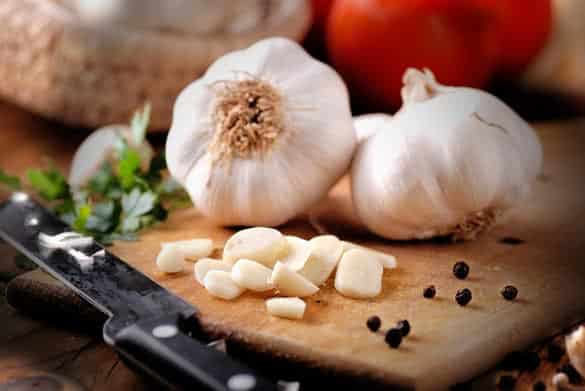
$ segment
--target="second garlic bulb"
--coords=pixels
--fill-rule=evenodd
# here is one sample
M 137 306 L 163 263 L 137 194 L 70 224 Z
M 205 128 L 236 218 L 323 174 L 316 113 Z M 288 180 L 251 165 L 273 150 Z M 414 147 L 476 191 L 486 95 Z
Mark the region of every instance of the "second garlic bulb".
M 515 205 L 526 196 L 541 169 L 542 159 L 541 146 L 533 129 L 504 103 L 488 93 L 470 88 L 459 88 L 442 86 L 436 82 L 432 73 L 409 69 L 404 75 L 403 107 L 385 126 L 360 145 L 352 166 L 352 195 L 357 214 L 368 228 L 383 237 L 401 240 L 430 238 L 436 236 L 450 236 L 455 239 L 472 239 L 495 223 L 499 215 Z
M 356 143 L 349 105 L 348 93 L 342 80 L 332 68 L 311 58 L 297 43 L 281 38 L 272 38 L 258 42 L 247 49 L 230 53 L 217 60 L 203 77 L 185 88 L 176 101 L 171 129 L 167 140 L 166 155 L 169 171 L 188 191 L 197 209 L 216 222 L 226 225 L 254 225 L 275 226 L 283 223 L 301 213 L 321 199 L 349 166 Z

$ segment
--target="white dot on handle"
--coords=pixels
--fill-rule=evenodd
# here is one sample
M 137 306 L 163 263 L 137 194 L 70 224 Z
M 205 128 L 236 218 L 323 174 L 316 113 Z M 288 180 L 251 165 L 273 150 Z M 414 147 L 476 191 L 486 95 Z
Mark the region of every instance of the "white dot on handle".
M 252 389 L 256 386 L 256 381 L 255 377 L 249 374 L 236 374 L 229 378 L 227 385 L 230 390 L 235 391 L 247 391 Z
M 174 337 L 174 336 L 178 334 L 178 330 L 176 326 L 172 325 L 160 325 L 155 327 L 152 331 L 153 336 L 157 338 L 161 338 L 161 339 Z
M 26 202 L 29 200 L 29 196 L 25 193 L 21 192 L 15 192 L 11 197 L 11 201 L 19 203 Z

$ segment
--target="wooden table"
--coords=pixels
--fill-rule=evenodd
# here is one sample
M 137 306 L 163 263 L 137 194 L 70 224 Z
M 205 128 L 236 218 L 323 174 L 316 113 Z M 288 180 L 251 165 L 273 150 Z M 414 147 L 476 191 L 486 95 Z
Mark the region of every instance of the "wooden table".
M 153 387 L 150 382 L 145 381 L 126 368 L 111 349 L 102 342 L 100 334 L 81 330 L 68 319 L 33 319 L 19 313 L 7 304 L 4 296 L 0 293 L 0 391 L 37 389 L 50 390 L 54 389 L 77 390 L 83 389 L 98 390 L 146 390 Z M 12 106 L 0 103 L 0 167 L 6 171 L 21 174 L 24 167 L 41 166 L 48 155 L 59 168 L 66 169 L 67 158 L 86 133 L 80 130 L 65 129 L 60 125 L 42 120 Z M 550 378 L 555 366 L 544 363 L 537 371 L 520 375 L 517 389 L 531 389 L 534 380 Z M 24 271 L 11 259 L 0 259 L 0 291 L 4 291 L 8 279 Z M 32 138 L 42 139 L 42 148 L 28 147 L 24 153 L 18 146 Z M 585 130 L 585 121 L 572 121 L 559 124 L 547 124 L 541 126 L 556 127 L 577 126 Z M 477 384 L 491 384 L 495 372 L 479 380 Z M 158 135 L 155 144 L 163 141 Z

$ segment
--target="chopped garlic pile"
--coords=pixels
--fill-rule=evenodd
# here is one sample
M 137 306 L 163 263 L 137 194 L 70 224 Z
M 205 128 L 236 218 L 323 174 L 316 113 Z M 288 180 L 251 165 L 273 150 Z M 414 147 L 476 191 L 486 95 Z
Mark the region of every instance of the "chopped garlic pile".
M 381 293 L 383 270 L 396 268 L 396 257 L 343 241 L 332 235 L 323 235 L 307 240 L 293 236 L 284 236 L 275 228 L 255 227 L 239 231 L 226 241 L 221 260 L 209 258 L 213 250 L 212 239 L 199 239 L 163 244 L 162 249 L 157 258 L 157 265 L 164 273 L 175 273 L 183 270 L 186 258 L 197 260 L 194 266 L 195 279 L 204 286 L 210 295 L 225 300 L 233 300 L 247 290 L 257 292 L 273 291 L 279 296 L 266 300 L 266 309 L 271 315 L 292 319 L 302 319 L 307 305 L 301 298 L 313 295 L 319 291 L 319 286 L 323 285 L 335 272 L 334 287 L 341 294 L 349 298 L 364 299 L 376 297 Z

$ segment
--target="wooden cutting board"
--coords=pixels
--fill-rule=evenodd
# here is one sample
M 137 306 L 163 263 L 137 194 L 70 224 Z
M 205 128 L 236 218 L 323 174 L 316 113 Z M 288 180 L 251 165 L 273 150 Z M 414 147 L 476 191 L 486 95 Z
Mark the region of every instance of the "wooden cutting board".
M 507 221 L 475 242 L 452 244 L 437 242 L 399 243 L 382 240 L 366 233 L 352 220 L 347 182 L 342 181 L 319 208 L 319 224 L 343 238 L 394 254 L 398 258 L 399 269 L 385 272 L 382 295 L 374 300 L 359 301 L 345 298 L 335 292 L 330 283 L 307 301 L 308 306 L 304 321 L 294 321 L 274 318 L 266 314 L 263 295 L 247 293 L 233 302 L 226 302 L 210 297 L 194 280 L 191 266 L 181 275 L 163 275 L 156 270 L 154 263 L 160 242 L 210 236 L 219 246 L 235 231 L 214 226 L 191 209 L 172 214 L 168 222 L 145 233 L 138 242 L 117 243 L 111 250 L 169 289 L 197 306 L 206 329 L 214 334 L 225 335 L 240 345 L 269 357 L 342 374 L 356 375 L 379 383 L 421 389 L 444 389 L 450 385 L 467 380 L 496 364 L 508 352 L 525 347 L 585 317 L 585 263 L 583 259 L 585 231 L 585 123 L 577 122 L 567 126 L 540 126 L 539 131 L 545 150 L 545 169 L 537 184 L 534 197 L 509 215 Z M 13 138 L 22 142 L 18 153 L 3 146 L 0 161 L 2 167 L 17 153 L 22 164 L 8 164 L 17 170 L 36 163 L 43 153 L 57 153 L 64 165 L 72 148 L 68 142 L 58 147 L 53 138 L 44 136 L 25 140 L 15 132 Z M 371 333 L 365 326 L 366 318 L 375 314 L 382 318 L 384 329 L 401 319 L 408 319 L 412 326 L 412 333 L 397 350 L 385 346 L 382 334 Z M 317 233 L 305 219 L 300 219 L 281 227 L 283 232 L 309 238 Z M 469 279 L 457 281 L 450 272 L 456 260 L 466 260 L 471 268 Z M 454 300 L 456 290 L 465 287 L 471 289 L 474 300 L 466 307 L 459 307 Z M 509 283 L 519 288 L 519 299 L 513 303 L 502 300 L 499 290 Z M 437 286 L 438 296 L 432 300 L 422 299 L 422 289 L 429 284 Z M 519 238 L 523 243 L 513 245 L 502 238 Z

